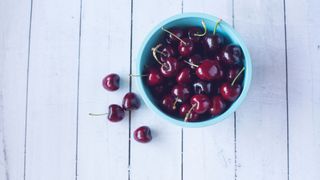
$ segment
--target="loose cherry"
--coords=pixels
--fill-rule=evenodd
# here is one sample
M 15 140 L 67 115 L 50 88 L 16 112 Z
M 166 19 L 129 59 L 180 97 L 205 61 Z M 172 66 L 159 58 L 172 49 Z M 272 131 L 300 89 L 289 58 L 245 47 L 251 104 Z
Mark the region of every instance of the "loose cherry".
M 184 84 L 191 83 L 192 79 L 191 70 L 189 67 L 186 67 L 184 68 L 180 71 L 176 77 L 176 79 L 177 83 L 182 84 Z
M 136 94 L 131 92 L 127 93 L 123 98 L 122 105 L 123 109 L 128 111 L 129 110 L 135 110 L 139 108 L 140 106 L 140 101 Z
M 220 66 L 218 62 L 216 61 L 211 60 L 209 59 L 205 59 L 207 60 L 203 60 L 201 64 L 200 64 L 196 70 L 196 73 L 197 77 L 203 80 L 210 81 L 219 79 L 221 77 Z
M 241 63 L 243 56 L 242 51 L 240 46 L 231 44 L 232 45 L 228 45 L 225 47 L 224 48 L 221 53 L 221 57 L 224 64 L 229 65 L 237 65 L 241 64 Z
M 210 114 L 214 116 L 216 116 L 224 112 L 227 106 L 225 101 L 224 100 L 221 96 L 214 96 L 211 101 L 211 106 L 209 110 Z
M 186 103 L 184 105 L 183 103 L 180 107 L 179 112 L 180 117 L 181 117 L 185 118 L 185 121 L 189 122 L 193 122 L 199 119 L 199 114 L 195 113 L 197 112 L 191 111 L 187 117 L 186 116 L 189 111 L 190 110 L 192 106 L 190 104 Z
M 196 80 L 194 84 L 193 82 L 193 90 L 195 94 L 202 94 L 211 95 L 213 91 L 213 83 L 211 82 L 207 82 L 199 80 L 197 80 L 197 82 Z
M 103 82 L 102 83 L 104 88 L 109 91 L 115 91 L 119 89 L 119 83 L 120 79 L 119 75 L 113 73 L 108 75 L 103 79 Z
M 147 143 L 151 141 L 152 139 L 151 131 L 149 127 L 145 126 L 142 126 L 138 128 L 134 131 L 134 139 L 139 142 L 142 143 Z
M 124 118 L 125 114 L 125 113 L 124 109 L 120 106 L 115 104 L 110 104 L 108 108 L 108 112 L 107 113 L 99 114 L 89 113 L 90 116 L 97 116 L 108 115 L 108 119 L 112 122 L 116 122 L 120 121 Z

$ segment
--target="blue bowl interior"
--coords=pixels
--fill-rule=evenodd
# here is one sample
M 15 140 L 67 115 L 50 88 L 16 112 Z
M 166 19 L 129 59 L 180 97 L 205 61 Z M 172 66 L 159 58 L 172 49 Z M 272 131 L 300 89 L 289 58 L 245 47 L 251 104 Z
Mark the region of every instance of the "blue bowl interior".
M 233 112 L 240 104 L 243 100 L 247 93 L 251 79 L 251 73 L 252 69 L 251 64 L 249 53 L 245 45 L 239 37 L 239 35 L 226 23 L 223 20 L 219 25 L 217 29 L 217 33 L 221 34 L 231 43 L 239 45 L 242 49 L 244 54 L 244 65 L 246 68 L 244 76 L 243 87 L 242 93 L 238 99 L 231 105 L 227 111 L 220 115 L 204 121 L 198 122 L 183 122 L 181 118 L 174 117 L 167 114 L 160 109 L 157 104 L 155 99 L 151 93 L 149 88 L 144 82 L 142 78 L 137 78 L 137 82 L 141 95 L 147 106 L 158 114 L 163 118 L 178 125 L 186 127 L 201 127 L 211 125 L 216 123 L 224 119 Z M 153 56 L 152 58 L 151 48 L 156 46 L 166 34 L 166 32 L 162 31 L 161 27 L 168 29 L 172 27 L 186 27 L 195 26 L 202 27 L 201 22 L 203 19 L 205 22 L 207 27 L 208 33 L 212 33 L 215 25 L 218 20 L 218 18 L 204 14 L 194 13 L 185 13 L 187 14 L 178 15 L 170 18 L 164 21 L 154 28 L 149 35 L 148 35 L 141 48 L 137 60 L 138 74 L 144 74 L 144 65 L 150 63 L 150 61 L 154 61 Z

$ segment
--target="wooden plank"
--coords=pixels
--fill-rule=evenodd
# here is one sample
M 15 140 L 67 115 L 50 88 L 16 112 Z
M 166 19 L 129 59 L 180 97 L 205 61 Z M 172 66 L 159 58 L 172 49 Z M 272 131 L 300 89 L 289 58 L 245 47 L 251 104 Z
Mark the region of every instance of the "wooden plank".
M 288 74 L 289 122 L 289 144 L 290 148 L 289 153 L 289 175 L 291 180 L 320 179 L 320 130 L 320 93 L 320 60 L 320 35 L 319 37 L 320 22 L 316 18 L 320 11 L 320 2 L 316 0 L 312 0 L 303 2 L 295 0 L 293 1 L 286 1 L 287 33 Z
M 153 133 L 153 141 L 148 144 L 143 144 L 139 143 L 134 140 L 131 141 L 131 179 L 142 180 L 150 179 L 154 180 L 173 179 L 181 179 L 181 128 L 171 124 L 163 120 L 152 112 L 143 103 L 142 106 L 138 111 L 132 113 L 132 128 L 131 135 L 135 129 L 143 125 L 146 125 L 150 127 Z M 181 13 L 181 1 L 174 1 L 166 0 L 154 2 L 147 0 L 141 0 L 139 1 L 134 1 L 133 10 L 133 69 L 135 70 L 136 59 L 138 51 L 142 42 L 151 29 L 163 20 L 175 14 Z M 133 91 L 136 92 L 137 88 L 133 85 Z
M 0 179 L 7 179 L 22 180 L 24 173 L 24 150 L 25 120 L 26 102 L 27 72 L 28 50 L 29 24 L 30 12 L 30 1 L 6 0 L 2 0 L 0 3 L 0 20 L 1 24 L 0 29 L 0 106 Z
M 127 0 L 114 1 L 96 0 L 83 0 L 83 14 L 81 42 L 80 77 L 79 115 L 78 180 L 97 179 L 111 179 L 128 180 L 128 143 L 129 131 L 128 127 L 129 123 L 128 114 L 123 121 L 116 123 L 109 122 L 105 116 L 97 117 L 92 117 L 88 116 L 89 112 L 101 113 L 106 111 L 109 104 L 121 104 L 123 95 L 128 92 L 129 88 L 130 54 L 130 22 L 131 16 L 130 9 L 131 7 Z M 110 73 L 116 73 L 120 75 L 121 81 L 121 85 L 120 89 L 114 92 L 108 92 L 103 88 L 101 83 L 103 78 Z
M 45 1 L 33 1 L 33 11 L 30 60 L 29 73 L 29 95 L 27 123 L 26 176 L 27 180 L 75 179 L 76 155 L 75 157 L 76 147 L 77 98 L 78 64 L 79 24 L 80 1 L 76 0 L 67 1 L 61 0 L 49 0 Z
M 275 0 L 265 1 L 245 0 L 240 2 L 236 1 L 234 5 L 235 13 L 235 28 L 243 37 L 251 53 L 251 57 L 253 62 L 253 78 L 252 85 L 246 100 L 237 112 L 236 120 L 237 124 L 237 164 L 236 175 L 238 180 L 257 179 L 287 179 L 287 133 L 286 98 L 286 70 L 285 47 L 284 18 L 284 9 L 282 1 Z
M 234 146 L 234 119 L 232 115 L 229 118 L 213 126 L 199 129 L 184 129 L 184 137 L 183 142 L 184 146 L 183 150 L 184 158 L 184 169 L 183 171 L 185 180 L 200 179 L 224 179 L 229 180 L 234 179 L 234 159 L 235 155 Z M 210 14 L 221 18 L 225 21 L 232 25 L 232 1 L 205 0 L 197 1 L 197 3 L 191 0 L 184 0 L 184 12 L 201 12 Z

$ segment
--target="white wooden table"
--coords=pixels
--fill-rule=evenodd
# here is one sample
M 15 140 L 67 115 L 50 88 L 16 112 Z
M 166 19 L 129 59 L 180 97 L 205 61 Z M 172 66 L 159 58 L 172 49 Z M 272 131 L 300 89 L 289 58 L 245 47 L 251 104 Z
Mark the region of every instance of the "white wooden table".
M 181 1 L 165 0 L 22 0 L 0 0 L 0 180 L 150 180 L 320 180 L 320 0 L 185 0 Z M 234 26 L 248 45 L 253 61 L 253 81 L 248 97 L 235 114 L 219 124 L 210 127 L 198 129 L 183 129 L 160 119 L 143 105 L 139 111 L 134 112 L 120 123 L 108 123 L 105 117 L 92 118 L 88 116 L 88 112 L 104 112 L 110 103 L 121 103 L 122 96 L 130 89 L 137 91 L 134 83 L 131 84 L 127 75 L 134 67 L 138 49 L 147 33 L 160 21 L 173 15 L 185 12 L 205 12 L 222 18 Z M 110 93 L 101 88 L 101 79 L 107 74 L 113 72 L 119 73 L 123 80 L 122 87 L 118 92 Z M 148 144 L 140 144 L 130 138 L 134 129 L 142 125 L 148 125 L 153 129 L 154 140 Z

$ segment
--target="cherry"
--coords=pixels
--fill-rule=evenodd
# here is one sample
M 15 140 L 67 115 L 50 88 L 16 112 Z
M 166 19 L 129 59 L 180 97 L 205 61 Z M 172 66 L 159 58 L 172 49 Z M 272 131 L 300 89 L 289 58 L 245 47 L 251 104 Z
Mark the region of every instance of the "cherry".
M 191 69 L 188 67 L 183 68 L 181 71 L 180 71 L 176 77 L 176 79 L 177 83 L 182 84 L 186 84 L 191 82 L 192 80 Z
M 218 62 L 216 61 L 211 60 L 209 59 L 205 59 L 207 60 L 203 60 L 202 62 L 196 70 L 196 73 L 197 77 L 203 80 L 205 80 L 210 81 L 219 79 L 221 77 L 220 66 Z
M 221 53 L 221 57 L 224 64 L 229 65 L 236 65 L 241 64 L 242 58 L 243 58 L 243 54 L 240 46 L 231 44 L 232 45 L 228 45 L 225 47 L 224 48 Z
M 165 88 L 163 84 L 159 84 L 161 85 L 157 85 L 152 88 L 152 91 L 155 96 L 155 97 L 159 97 L 158 96 L 163 94 L 165 92 Z
M 240 72 L 242 70 L 238 67 L 231 67 L 226 73 L 226 78 L 228 82 L 232 82 Z M 240 75 L 239 79 L 238 77 L 239 80 L 243 78 L 243 75 Z
M 170 113 L 171 113 L 175 112 L 176 108 L 175 103 L 177 102 L 175 98 L 171 95 L 166 95 L 162 100 L 161 104 L 164 109 L 165 110 L 169 112 Z
M 223 83 L 220 87 L 219 89 L 220 93 L 223 98 L 224 99 L 231 102 L 235 101 L 239 96 L 241 92 L 241 85 L 237 84 L 232 85 L 229 83 Z
M 224 37 L 217 34 L 216 35 L 216 30 L 221 20 L 219 20 L 218 22 L 217 20 L 215 27 L 214 26 L 214 31 L 212 35 L 211 34 L 205 35 L 202 41 L 202 45 L 205 53 L 210 54 L 214 54 L 218 52 L 218 50 L 220 50 L 224 43 Z
M 125 114 L 124 110 L 121 106 L 114 104 L 113 104 L 109 106 L 108 119 L 113 122 L 117 122 L 122 120 L 124 118 Z
M 148 85 L 153 86 L 160 84 L 163 80 L 163 78 L 161 74 L 158 69 L 154 68 L 150 68 L 152 69 L 149 69 L 149 72 L 147 81 Z
M 180 101 L 183 102 L 189 99 L 190 97 L 190 93 L 191 93 L 189 88 L 188 87 L 184 85 L 178 84 L 179 85 L 175 85 L 172 90 L 171 92 L 174 97 Z
M 224 100 L 221 96 L 214 96 L 211 101 L 211 106 L 209 110 L 211 115 L 216 116 L 224 112 L 227 106 L 225 101 Z
M 122 105 L 123 109 L 128 111 L 129 110 L 135 110 L 139 108 L 140 106 L 140 101 L 136 94 L 131 92 L 127 93 L 123 98 Z
M 194 43 L 198 43 L 200 41 L 201 37 L 200 36 L 196 36 L 202 33 L 202 30 L 200 28 L 196 27 L 192 27 L 188 29 L 187 34 L 189 39 Z
M 174 57 L 178 54 L 177 53 L 173 47 L 169 45 L 165 45 L 167 46 L 164 46 L 163 50 L 162 48 L 160 55 L 161 53 L 160 59 L 163 63 L 167 57 Z
M 199 54 L 195 54 L 193 55 L 186 60 L 185 62 L 190 65 L 191 68 L 194 69 L 199 65 L 197 64 L 200 64 L 202 59 L 200 55 Z
M 164 77 L 171 77 L 175 75 L 177 73 L 178 69 L 178 63 L 177 59 L 172 57 L 167 57 L 169 58 L 166 58 L 164 63 L 162 64 L 161 68 L 161 72 Z
M 209 109 L 210 105 L 210 101 L 208 97 L 208 96 L 200 94 L 196 94 L 198 95 L 194 95 L 190 100 L 190 104 L 192 104 L 192 110 L 197 113 L 199 114 L 203 114 L 204 113 Z
M 190 56 L 194 49 L 194 44 L 191 40 L 187 38 L 183 38 L 183 40 L 182 38 L 179 44 L 178 49 L 178 50 L 181 56 L 185 57 Z
M 180 117 L 186 118 L 185 121 L 190 122 L 191 122 L 195 121 L 199 119 L 199 114 L 195 113 L 197 112 L 191 111 L 187 117 L 186 116 L 189 111 L 192 107 L 190 104 L 184 103 L 186 104 L 182 104 L 180 107 L 179 112 Z
M 194 83 L 193 84 L 193 90 L 195 94 L 204 94 L 211 95 L 211 94 L 213 91 L 213 83 L 211 82 L 207 82 L 199 80 L 198 80 Z
M 165 30 L 167 29 L 161 28 L 168 33 L 168 35 L 165 39 L 165 41 L 169 44 L 176 44 L 180 41 L 179 40 L 178 38 L 182 38 L 184 35 L 184 33 L 182 29 L 176 28 L 172 28 L 169 30 Z
M 139 142 L 142 143 L 147 143 L 151 141 L 152 139 L 151 131 L 149 127 L 145 126 L 142 126 L 138 128 L 134 131 L 134 139 Z
M 119 83 L 120 79 L 119 75 L 113 73 L 108 75 L 103 79 L 103 82 L 102 83 L 104 88 L 109 91 L 115 91 L 119 89 Z

